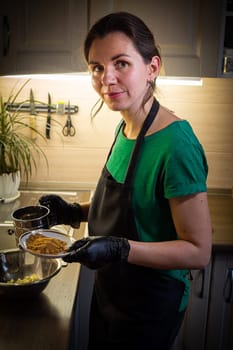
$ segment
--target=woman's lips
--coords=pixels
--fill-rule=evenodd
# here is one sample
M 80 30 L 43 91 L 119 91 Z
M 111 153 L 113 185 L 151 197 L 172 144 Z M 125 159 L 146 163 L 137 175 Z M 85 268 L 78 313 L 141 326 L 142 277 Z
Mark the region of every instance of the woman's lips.
M 123 92 L 121 91 L 119 92 L 110 92 L 103 94 L 106 96 L 111 99 L 114 99 L 119 97 L 122 96 Z

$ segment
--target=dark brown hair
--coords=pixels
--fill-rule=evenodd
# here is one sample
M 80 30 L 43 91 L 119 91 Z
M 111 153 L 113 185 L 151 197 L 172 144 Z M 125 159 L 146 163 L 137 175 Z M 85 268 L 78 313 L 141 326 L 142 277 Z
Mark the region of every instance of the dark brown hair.
M 95 39 L 104 37 L 108 34 L 114 32 L 121 32 L 131 39 L 136 49 L 142 57 L 145 63 L 149 63 L 153 56 L 159 56 L 161 60 L 159 49 L 155 43 L 154 37 L 152 33 L 145 23 L 138 17 L 132 14 L 125 12 L 115 12 L 107 15 L 98 20 L 92 27 L 87 35 L 86 39 L 84 43 L 84 53 L 86 61 L 88 62 L 88 58 L 91 45 Z

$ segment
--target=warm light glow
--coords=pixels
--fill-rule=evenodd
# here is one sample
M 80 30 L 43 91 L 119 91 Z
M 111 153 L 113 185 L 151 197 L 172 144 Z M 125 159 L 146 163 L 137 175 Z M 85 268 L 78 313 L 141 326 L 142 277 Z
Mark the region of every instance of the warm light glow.
M 157 85 L 160 86 L 164 85 L 171 86 L 177 85 L 182 86 L 201 86 L 203 85 L 203 81 L 201 78 L 189 77 L 159 77 L 157 80 Z
M 21 78 L 30 79 L 55 80 L 59 80 L 63 81 L 68 80 L 76 80 L 80 81 L 84 79 L 90 79 L 90 74 L 88 73 L 82 72 L 84 73 L 51 74 L 42 74 L 20 75 L 14 75 L 6 76 L 4 77 L 11 78 Z M 161 76 L 163 77 L 158 77 L 156 82 L 158 86 L 166 85 L 169 86 L 179 85 L 180 86 L 202 86 L 203 82 L 201 78 L 193 77 L 171 77 Z
M 24 79 L 41 80 L 59 80 L 63 81 L 68 80 L 81 80 L 90 78 L 90 74 L 88 73 L 82 72 L 84 73 L 74 73 L 54 74 L 33 74 L 17 75 L 13 75 L 5 76 L 5 78 L 20 78 Z

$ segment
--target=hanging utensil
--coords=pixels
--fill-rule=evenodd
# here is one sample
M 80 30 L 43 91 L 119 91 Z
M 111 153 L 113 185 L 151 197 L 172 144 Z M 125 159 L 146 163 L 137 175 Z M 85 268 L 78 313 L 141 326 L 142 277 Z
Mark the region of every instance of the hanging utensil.
M 48 110 L 46 125 L 46 132 L 45 130 L 46 138 L 49 139 L 50 139 L 51 122 L 51 96 L 49 92 L 48 95 L 48 103 L 47 112 Z
M 37 114 L 35 106 L 35 102 L 33 92 L 31 88 L 30 90 L 30 120 L 31 134 L 31 138 L 32 140 L 36 140 L 37 136 L 36 127 L 36 116 Z
M 72 123 L 70 109 L 70 101 L 68 101 L 68 114 L 65 126 L 63 127 L 62 132 L 64 136 L 74 136 L 76 132 L 74 127 Z

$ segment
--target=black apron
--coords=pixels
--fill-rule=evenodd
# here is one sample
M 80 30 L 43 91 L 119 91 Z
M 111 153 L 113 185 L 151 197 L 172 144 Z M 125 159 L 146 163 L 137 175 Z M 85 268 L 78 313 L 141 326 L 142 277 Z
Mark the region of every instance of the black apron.
M 164 278 L 156 270 L 123 262 L 108 265 L 96 271 L 90 319 L 89 349 L 96 349 L 99 345 L 103 349 L 115 349 L 128 347 L 134 349 L 143 349 L 162 345 L 161 350 L 169 349 L 164 345 L 169 343 L 169 335 L 175 327 L 173 315 L 177 314 L 184 288 L 184 284 L 170 278 Z M 89 234 L 93 235 L 126 237 L 131 240 L 139 240 L 134 218 L 131 202 L 132 185 L 134 172 L 140 155 L 140 147 L 144 139 L 145 134 L 155 118 L 159 108 L 159 103 L 155 100 L 137 138 L 131 157 L 124 183 L 117 183 L 108 171 L 105 165 L 98 183 L 89 211 L 88 222 Z M 172 320 L 168 326 L 168 318 Z M 161 327 L 166 329 L 163 333 Z M 108 158 L 111 153 L 111 148 Z

